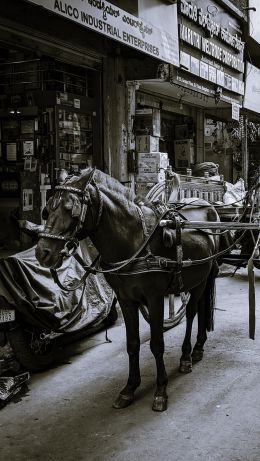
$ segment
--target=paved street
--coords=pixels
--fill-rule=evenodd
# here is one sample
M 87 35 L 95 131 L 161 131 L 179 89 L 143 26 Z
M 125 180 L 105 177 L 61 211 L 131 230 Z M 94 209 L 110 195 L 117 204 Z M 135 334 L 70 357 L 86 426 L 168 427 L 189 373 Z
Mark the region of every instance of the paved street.
M 120 411 L 112 409 L 112 402 L 125 382 L 128 362 L 124 342 L 125 332 L 121 317 L 115 326 L 108 331 L 112 344 L 105 343 L 105 332 L 100 332 L 93 338 L 89 338 L 76 345 L 70 346 L 61 354 L 61 363 L 49 371 L 31 376 L 27 394 L 16 403 L 12 402 L 1 410 L 0 427 L 1 450 L 0 459 L 14 461 L 48 461 L 104 461 L 160 460 L 167 461 L 260 461 L 260 346 L 259 307 L 255 342 L 248 338 L 248 310 L 247 291 L 248 287 L 246 271 L 242 269 L 233 277 L 222 277 L 217 280 L 217 304 L 215 332 L 209 334 L 203 361 L 195 365 L 192 373 L 188 375 L 179 374 L 178 365 L 185 324 L 165 333 L 165 358 L 169 379 L 168 393 L 169 399 L 168 410 L 162 414 L 153 412 L 151 408 L 154 386 L 155 365 L 149 347 L 149 330 L 145 321 L 141 322 L 142 341 L 141 354 L 142 383 L 132 406 Z M 260 272 L 255 270 L 258 304 L 260 299 Z

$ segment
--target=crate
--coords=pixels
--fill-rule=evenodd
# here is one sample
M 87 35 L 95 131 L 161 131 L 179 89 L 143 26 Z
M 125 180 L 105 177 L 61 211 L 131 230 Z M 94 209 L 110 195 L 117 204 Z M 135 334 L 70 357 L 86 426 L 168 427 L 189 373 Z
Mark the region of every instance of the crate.
M 168 154 L 166 153 L 157 152 L 154 152 L 150 153 L 138 153 L 137 156 L 137 169 L 138 173 L 150 172 L 151 173 L 160 172 L 160 169 L 166 169 L 169 163 Z
M 159 138 L 157 137 L 152 136 L 148 135 L 143 135 L 139 136 L 136 136 L 136 151 L 142 153 L 158 152 L 159 150 Z
M 136 181 L 139 182 L 152 182 L 157 183 L 165 180 L 165 174 L 162 170 L 162 172 L 141 172 L 136 175 Z

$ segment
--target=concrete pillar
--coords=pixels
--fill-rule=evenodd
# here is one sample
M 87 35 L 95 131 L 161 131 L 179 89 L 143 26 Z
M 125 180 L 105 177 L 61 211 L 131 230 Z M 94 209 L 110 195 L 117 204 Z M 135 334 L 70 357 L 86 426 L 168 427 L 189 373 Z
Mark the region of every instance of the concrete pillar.
M 124 65 L 123 59 L 119 56 L 108 56 L 104 61 L 104 70 L 103 74 L 104 78 L 103 84 L 104 98 L 103 96 L 104 130 L 104 170 L 122 182 L 128 181 L 127 162 L 127 139 L 126 116 L 126 91 Z

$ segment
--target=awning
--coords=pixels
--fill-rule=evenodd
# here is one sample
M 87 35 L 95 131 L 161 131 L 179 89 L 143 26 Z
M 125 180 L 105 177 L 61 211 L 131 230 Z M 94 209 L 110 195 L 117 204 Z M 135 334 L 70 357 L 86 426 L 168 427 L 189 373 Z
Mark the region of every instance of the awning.
M 170 99 L 175 102 L 203 109 L 208 117 L 213 116 L 228 120 L 232 120 L 232 104 L 233 100 L 227 96 L 223 95 L 217 104 L 216 101 L 216 94 L 214 90 L 208 86 L 202 84 L 200 88 L 193 89 L 183 83 L 170 82 L 169 80 L 157 79 L 147 79 L 145 80 L 139 80 L 139 91 L 159 97 Z

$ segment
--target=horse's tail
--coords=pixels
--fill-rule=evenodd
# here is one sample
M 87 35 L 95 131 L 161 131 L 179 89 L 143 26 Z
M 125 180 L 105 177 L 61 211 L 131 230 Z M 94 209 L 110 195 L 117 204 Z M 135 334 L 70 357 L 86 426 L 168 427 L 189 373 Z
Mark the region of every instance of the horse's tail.
M 205 305 L 206 325 L 207 331 L 214 331 L 214 312 L 216 296 L 216 278 L 218 274 L 219 269 L 218 268 L 218 263 L 214 262 L 211 270 L 209 275 L 207 279 L 206 285 L 204 293 L 205 298 L 204 299 Z

